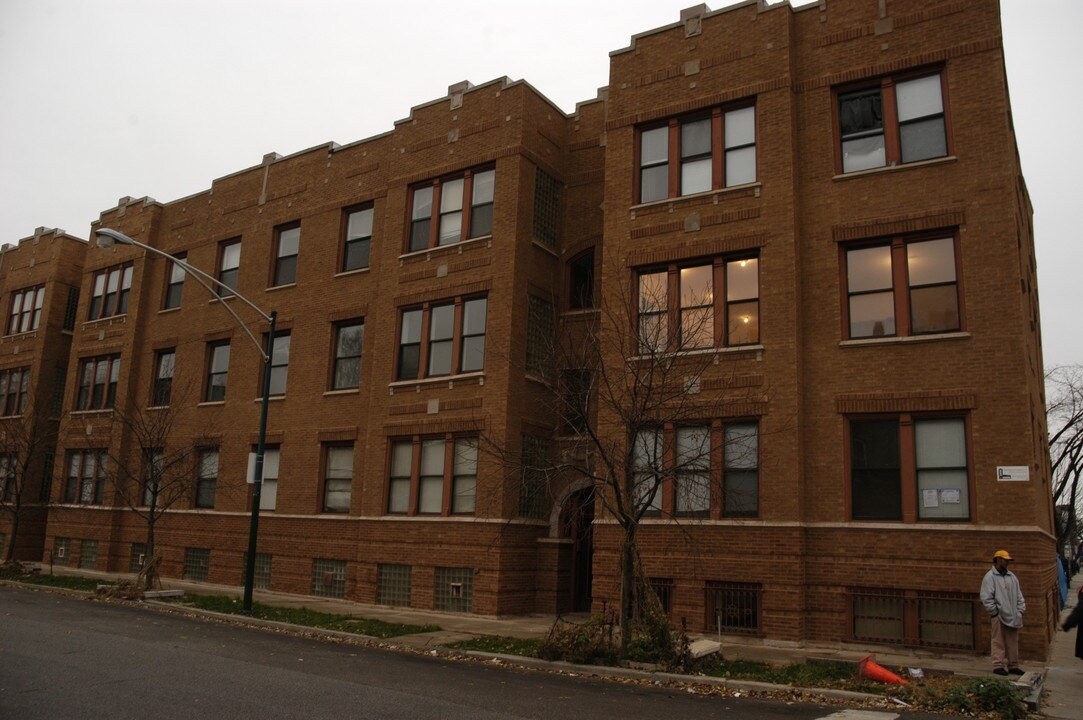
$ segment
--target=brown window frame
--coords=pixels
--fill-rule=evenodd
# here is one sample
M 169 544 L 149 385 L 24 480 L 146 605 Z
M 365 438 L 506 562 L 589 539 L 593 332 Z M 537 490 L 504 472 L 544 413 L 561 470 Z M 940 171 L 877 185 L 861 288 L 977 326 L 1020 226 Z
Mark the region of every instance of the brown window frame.
M 166 264 L 166 276 L 161 309 L 168 310 L 180 308 L 182 304 L 184 282 L 187 272 L 179 265 L 171 261 Z M 180 252 L 172 255 L 182 262 L 186 262 L 187 252 Z M 174 290 L 176 290 L 176 295 L 174 303 Z M 179 272 L 179 279 L 176 278 Z
M 292 332 L 288 329 L 276 332 L 269 363 L 261 363 L 256 392 L 256 397 L 262 397 L 264 374 L 269 368 L 271 373 L 271 382 L 269 388 L 269 397 L 285 397 L 288 384 L 288 375 L 292 345 Z M 276 364 L 276 351 L 282 341 L 287 342 L 286 351 L 286 362 Z M 276 371 L 280 371 L 283 376 L 281 391 L 276 391 Z M 264 333 L 262 337 L 262 346 L 266 347 L 268 334 Z
M 272 259 L 270 271 L 269 286 L 274 288 L 295 285 L 297 281 L 301 235 L 301 221 L 297 220 L 275 226 L 274 231 L 274 255 Z M 283 239 L 285 234 L 296 231 L 296 250 L 291 254 L 283 254 Z M 285 277 L 288 272 L 290 277 Z
M 350 514 L 353 500 L 353 484 L 357 475 L 356 468 L 356 454 L 355 443 L 351 441 L 339 441 L 337 442 L 325 442 L 321 444 L 320 473 L 320 512 L 331 514 Z M 351 457 L 350 476 L 350 506 L 344 509 L 332 509 L 328 504 L 328 480 L 340 480 L 344 478 L 328 478 L 329 469 L 329 457 L 331 449 L 343 449 L 349 448 Z
M 176 360 L 176 348 L 171 347 L 155 351 L 150 403 L 150 407 L 169 407 L 171 400 L 172 382 L 175 374 Z M 167 355 L 172 355 L 172 364 L 170 368 L 168 377 L 163 377 L 162 373 L 163 367 L 163 361 Z
M 977 521 L 977 503 L 975 499 L 975 481 L 972 419 L 970 413 L 950 412 L 897 412 L 899 413 L 859 414 L 847 416 L 844 425 L 844 448 L 845 506 L 846 520 L 854 522 L 878 522 L 912 524 L 925 523 L 973 523 Z M 963 436 L 965 444 L 966 474 L 966 517 L 921 517 L 921 496 L 918 479 L 916 429 L 916 424 L 931 420 L 961 420 L 963 424 Z M 895 422 L 898 426 L 897 447 L 898 456 L 899 510 L 898 517 L 889 517 L 885 512 L 879 516 L 855 517 L 853 446 L 853 423 L 871 421 Z
M 80 358 L 77 378 L 79 383 L 76 392 L 75 411 L 87 411 L 109 409 L 114 407 L 121 365 L 120 353 Z M 97 382 L 97 368 L 104 365 L 106 369 L 106 379 L 101 383 Z M 95 400 L 95 393 L 98 387 L 102 388 L 100 396 Z M 88 381 L 86 376 L 87 368 L 91 369 L 91 375 Z
M 221 473 L 221 448 L 216 446 L 197 447 L 197 462 L 195 470 L 195 476 L 193 500 L 193 507 L 199 509 L 214 509 L 216 503 L 217 483 Z M 216 465 L 216 471 L 213 477 L 203 475 L 203 469 L 204 457 L 212 452 L 217 456 Z M 209 485 L 210 501 L 208 505 L 203 497 L 205 489 Z
M 224 402 L 228 396 L 228 382 L 230 358 L 232 351 L 232 344 L 230 339 L 207 342 L 206 348 L 204 382 L 202 397 L 204 402 Z M 220 347 L 227 347 L 226 367 L 224 371 L 214 372 L 215 351 Z M 222 386 L 222 398 L 211 398 L 212 384 L 212 376 L 224 375 L 225 381 Z
M 406 229 L 403 252 L 407 254 L 453 245 L 460 242 L 492 236 L 493 216 L 492 211 L 495 206 L 495 165 L 484 165 L 415 184 L 409 188 L 406 206 Z M 461 205 L 458 211 L 441 212 L 441 204 L 444 186 L 461 180 L 463 184 Z M 478 175 L 493 172 L 493 199 L 474 203 L 474 180 Z M 460 228 L 458 238 L 441 243 L 440 225 L 442 216 L 456 213 L 460 213 Z M 431 190 L 431 206 L 428 216 L 419 216 L 415 207 L 415 194 L 427 190 Z M 488 232 L 475 232 L 475 226 L 480 218 L 476 217 L 483 208 L 489 208 Z
M 456 297 L 400 308 L 398 315 L 397 328 L 398 341 L 395 362 L 395 381 L 415 381 L 435 377 L 452 377 L 465 373 L 484 372 L 485 338 L 489 321 L 488 295 L 455 296 Z M 452 337 L 431 339 L 431 318 L 433 310 L 453 306 Z M 465 304 L 478 300 L 485 300 L 485 323 L 483 332 L 466 334 L 465 329 L 466 313 Z M 451 342 L 450 372 L 434 375 L 430 373 L 431 351 L 432 345 L 437 342 L 442 343 Z M 482 337 L 481 366 L 475 369 L 464 369 L 465 351 L 465 339 Z M 405 342 L 403 336 L 406 314 L 421 312 L 418 341 Z M 418 346 L 417 371 L 411 376 L 403 376 L 404 366 L 404 347 Z
M 375 218 L 374 201 L 362 203 L 344 208 L 342 215 L 342 242 L 340 246 L 338 261 L 338 272 L 343 273 L 358 271 L 371 267 L 371 255 Z M 350 236 L 350 222 L 353 215 L 365 212 L 370 212 L 369 235 Z M 351 251 L 358 247 L 363 248 L 364 262 L 354 267 L 350 267 Z
M 363 366 L 365 335 L 365 317 L 356 317 L 332 323 L 331 349 L 330 356 L 330 366 L 328 376 L 328 391 L 338 391 L 359 389 L 361 380 L 361 373 Z M 360 327 L 361 351 L 356 355 L 340 355 L 341 347 L 341 333 L 345 328 Z M 357 367 L 357 384 L 338 386 L 338 372 L 340 363 L 353 360 L 356 359 Z
M 28 395 L 31 375 L 31 367 L 23 367 L 0 370 L 0 417 L 15 417 L 23 415 Z
M 841 332 L 844 339 L 853 340 L 919 336 L 963 332 L 967 330 L 964 285 L 961 269 L 962 265 L 961 246 L 958 232 L 953 230 L 886 237 L 839 245 L 840 261 L 841 312 Z M 951 285 L 955 285 L 958 322 L 955 328 L 913 332 L 913 306 L 912 295 L 915 288 L 922 289 Z M 909 247 L 914 244 L 951 239 L 953 244 L 954 283 L 941 282 L 912 286 L 909 279 Z M 888 247 L 890 251 L 892 285 L 888 288 L 851 291 L 849 277 L 850 252 Z M 854 335 L 851 320 L 851 301 L 853 297 L 891 292 L 895 329 L 893 333 Z
M 385 476 L 387 480 L 385 487 L 386 495 L 384 507 L 386 515 L 397 515 L 429 517 L 468 516 L 476 514 L 477 484 L 477 458 L 478 436 L 471 434 L 443 433 L 439 434 L 419 434 L 408 436 L 393 436 L 388 438 Z M 420 508 L 422 489 L 421 463 L 423 446 L 426 442 L 440 442 L 443 446 L 441 506 L 438 512 L 423 512 Z M 457 478 L 468 478 L 472 476 L 455 474 L 456 449 L 460 442 L 474 443 L 475 453 L 473 507 L 468 511 L 455 510 L 455 483 Z M 391 509 L 392 491 L 392 480 L 405 480 L 405 475 L 392 476 L 396 445 L 409 445 L 411 461 L 406 511 Z
M 69 504 L 104 505 L 105 470 L 108 454 L 105 449 L 70 450 L 67 455 L 67 463 L 65 469 L 65 483 L 63 491 L 63 502 Z M 95 458 L 93 474 L 86 475 L 86 460 L 91 455 Z M 73 462 L 77 457 L 79 461 L 77 473 L 73 475 L 72 471 L 74 467 Z M 91 488 L 89 493 L 84 492 L 84 488 Z
M 634 172 L 633 185 L 633 204 L 658 202 L 755 183 L 759 181 L 759 111 L 754 97 L 721 106 L 713 107 L 644 124 L 636 128 L 634 136 L 633 157 Z M 682 127 L 705 120 L 710 122 L 711 152 L 697 154 L 692 159 L 711 159 L 711 183 L 708 189 L 684 193 L 681 184 L 682 165 L 690 158 L 682 158 Z M 753 109 L 753 142 L 726 147 L 725 120 L 727 114 L 749 109 Z M 753 178 L 744 182 L 728 183 L 726 175 L 727 154 L 748 148 L 754 148 L 755 156 Z M 665 160 L 643 165 L 643 134 L 661 128 L 668 129 L 666 140 L 667 156 Z M 643 170 L 648 167 L 666 167 L 667 191 L 664 197 L 643 200 Z
M 660 352 L 681 352 L 736 347 L 754 347 L 762 344 L 761 303 L 762 289 L 760 285 L 760 256 L 759 251 L 677 262 L 666 265 L 637 268 L 634 272 L 634 306 L 636 313 L 631 350 L 633 354 Z M 681 306 L 681 270 L 711 266 L 711 303 Z M 682 335 L 682 311 L 692 311 L 711 308 L 713 327 L 711 344 L 685 347 Z M 732 301 L 728 300 L 728 269 L 730 264 L 756 263 L 756 296 Z M 755 339 L 748 342 L 730 342 L 734 334 L 730 329 L 729 318 L 734 306 L 751 304 L 755 302 Z M 666 273 L 666 307 L 645 309 L 640 295 L 641 277 Z M 666 318 L 667 330 L 664 347 L 652 348 L 644 344 L 641 319 L 652 315 Z
M 645 511 L 647 517 L 722 519 L 739 518 L 757 518 L 761 515 L 762 484 L 762 470 L 761 419 L 756 417 L 728 417 L 698 421 L 667 422 L 656 426 L 642 427 L 641 432 L 659 433 L 661 467 L 656 469 L 661 477 L 652 504 L 660 509 Z M 709 429 L 708 467 L 709 485 L 708 509 L 681 511 L 677 510 L 677 494 L 680 475 L 691 473 L 678 465 L 677 433 L 680 428 L 694 428 Z M 728 428 L 752 425 L 756 431 L 756 463 L 754 468 L 735 467 L 728 464 L 726 433 Z M 754 470 L 756 494 L 753 510 L 730 508 L 727 499 L 728 492 L 727 471 Z M 654 469 L 647 466 L 638 472 L 649 476 L 654 473 Z
M 241 254 L 243 250 L 242 237 L 233 237 L 218 243 L 215 276 L 220 285 L 215 286 L 215 293 L 223 298 L 232 296 L 239 288 Z M 238 246 L 238 255 L 236 267 L 225 268 L 224 263 L 227 250 L 234 246 Z M 234 278 L 232 286 L 227 279 L 227 272 Z
M 35 331 L 40 328 L 40 320 L 44 301 L 45 285 L 41 284 L 21 289 L 12 292 L 9 318 L 6 335 L 12 335 Z
M 945 66 L 929 68 L 923 68 L 835 87 L 832 92 L 832 107 L 835 154 L 835 171 L 838 175 L 855 173 L 954 156 L 954 149 L 951 127 L 951 115 Z M 913 120 L 899 122 L 896 89 L 898 83 L 926 78 L 938 75 L 940 79 L 941 109 L 939 116 L 943 118 L 945 153 L 940 155 L 903 162 L 902 157 L 903 152 L 900 128 Z M 884 138 L 884 164 L 850 170 L 844 169 L 844 159 L 841 117 L 841 104 L 844 99 L 858 95 L 878 93 L 880 97 L 881 109 L 881 133 L 866 132 L 867 136 L 882 134 Z M 934 117 L 930 115 L 917 120 Z
M 88 321 L 120 316 L 127 314 L 134 271 L 133 262 L 126 262 L 93 272 L 91 283 L 91 298 L 88 310 Z M 113 290 L 109 290 L 110 282 L 115 278 L 118 286 Z

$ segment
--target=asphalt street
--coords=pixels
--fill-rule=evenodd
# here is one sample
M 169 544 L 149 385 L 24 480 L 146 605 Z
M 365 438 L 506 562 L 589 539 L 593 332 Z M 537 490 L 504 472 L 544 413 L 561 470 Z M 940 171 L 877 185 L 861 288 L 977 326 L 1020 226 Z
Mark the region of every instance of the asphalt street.
M 696 695 L 683 690 L 626 684 L 513 669 L 486 662 L 470 662 L 313 639 L 166 614 L 129 606 L 84 600 L 41 591 L 0 586 L 0 718 L 26 720 L 41 718 L 177 719 L 206 718 L 377 718 L 423 720 L 442 718 L 529 718 L 655 720 L 660 717 L 778 720 L 893 720 L 898 714 L 742 698 Z M 907 718 L 933 717 L 908 713 Z

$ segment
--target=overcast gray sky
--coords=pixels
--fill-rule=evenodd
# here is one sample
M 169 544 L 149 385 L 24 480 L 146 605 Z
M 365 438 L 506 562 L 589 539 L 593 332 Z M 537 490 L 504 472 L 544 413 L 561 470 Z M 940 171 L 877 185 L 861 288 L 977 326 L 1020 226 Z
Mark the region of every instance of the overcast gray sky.
M 488 0 L 381 2 L 331 0 L 0 0 L 0 242 L 16 242 L 39 226 L 58 227 L 85 239 L 91 222 L 123 196 L 150 196 L 165 202 L 207 189 L 215 178 L 259 163 L 266 152 L 287 154 L 330 141 L 346 144 L 388 130 L 414 106 L 445 95 L 448 86 L 466 78 L 477 84 L 503 75 L 528 81 L 568 113 L 608 82 L 608 51 L 627 46 L 632 34 L 672 22 L 695 0 L 551 0 L 541 3 Z M 1081 64 L 1078 33 L 1083 24 L 1081 0 L 1002 0 L 1003 26 L 1011 96 L 1025 177 L 1033 200 L 1046 366 L 1083 362 L 1083 339 L 1077 318 L 1083 260 L 1073 209 L 1082 203 L 1075 182 L 1083 162 L 1079 133 L 1083 101 L 1074 86 Z M 715 0 L 712 10 L 732 4 Z

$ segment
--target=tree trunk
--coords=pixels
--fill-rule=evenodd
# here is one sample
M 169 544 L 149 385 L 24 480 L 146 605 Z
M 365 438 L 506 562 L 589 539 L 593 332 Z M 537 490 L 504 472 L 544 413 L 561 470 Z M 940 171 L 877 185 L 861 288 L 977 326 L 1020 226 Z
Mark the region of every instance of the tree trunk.
M 635 526 L 624 527 L 624 536 L 620 553 L 620 570 L 621 578 L 620 601 L 620 644 L 619 653 L 622 658 L 626 655 L 632 632 L 632 621 L 634 609 L 635 583 L 635 567 L 636 547 Z
M 14 553 L 18 534 L 19 524 L 20 509 L 17 507 L 12 515 L 10 535 L 4 557 L 4 562 L 11 562 L 14 558 Z

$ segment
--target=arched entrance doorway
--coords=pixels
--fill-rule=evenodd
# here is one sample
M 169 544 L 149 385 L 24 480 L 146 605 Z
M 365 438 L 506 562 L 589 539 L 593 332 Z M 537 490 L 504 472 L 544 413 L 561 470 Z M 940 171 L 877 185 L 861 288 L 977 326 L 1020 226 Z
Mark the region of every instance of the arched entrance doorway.
M 567 608 L 572 612 L 590 612 L 592 597 L 592 577 L 594 494 L 593 486 L 573 491 L 567 496 L 561 506 L 559 532 L 560 536 L 571 540 L 570 553 L 566 554 L 568 585 Z

